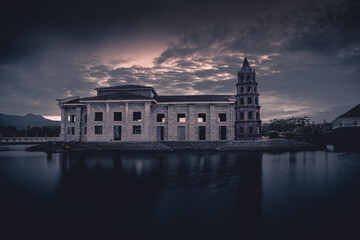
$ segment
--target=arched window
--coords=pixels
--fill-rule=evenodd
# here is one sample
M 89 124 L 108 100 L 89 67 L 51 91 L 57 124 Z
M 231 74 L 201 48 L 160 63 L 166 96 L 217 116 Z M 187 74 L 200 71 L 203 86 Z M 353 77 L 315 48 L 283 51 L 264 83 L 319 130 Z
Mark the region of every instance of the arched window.
M 250 97 L 248 97 L 247 102 L 248 104 L 252 104 L 252 98 Z
M 249 133 L 252 134 L 254 130 L 253 126 L 249 126 Z
M 242 127 L 240 127 L 240 133 L 243 134 L 244 132 L 244 128 Z
M 248 112 L 248 118 L 249 120 L 253 119 L 253 115 L 252 112 Z
M 254 91 L 256 94 L 257 91 L 257 87 L 254 87 Z
M 255 98 L 255 104 L 258 104 L 258 98 Z
M 241 81 L 244 81 L 244 76 L 241 76 Z
M 243 120 L 244 118 L 244 113 L 242 112 L 240 112 L 240 119 Z
M 259 112 L 256 112 L 256 119 L 259 120 Z
M 251 87 L 249 85 L 247 88 L 247 92 L 251 92 Z
M 240 89 L 241 92 L 244 92 L 244 88 L 242 86 Z
M 247 75 L 247 81 L 251 80 L 250 79 L 250 75 Z
M 240 104 L 244 104 L 244 99 L 242 98 L 240 98 Z

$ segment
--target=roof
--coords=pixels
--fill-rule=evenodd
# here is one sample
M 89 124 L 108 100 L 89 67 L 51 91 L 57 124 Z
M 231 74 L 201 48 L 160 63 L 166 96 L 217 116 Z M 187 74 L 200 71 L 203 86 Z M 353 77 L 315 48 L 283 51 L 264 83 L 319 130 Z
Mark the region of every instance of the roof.
M 119 86 L 106 87 L 102 87 L 94 89 L 97 90 L 108 90 L 117 89 L 121 90 L 138 89 L 153 89 L 153 87 L 138 85 L 117 85 Z
M 360 104 L 356 106 L 350 110 L 343 114 L 338 117 L 360 117 Z
M 120 92 L 112 94 L 103 95 L 99 96 L 89 97 L 81 98 L 80 101 L 86 101 L 103 100 L 145 100 L 152 99 L 154 98 L 147 97 L 142 95 L 134 94 L 122 91 L 120 91 Z
M 247 58 L 245 58 L 243 64 L 242 68 L 241 68 L 240 72 L 252 72 L 252 70 L 248 62 Z
M 230 98 L 234 97 L 230 95 L 172 95 L 170 96 L 158 96 L 155 98 L 157 102 L 218 102 L 231 101 Z

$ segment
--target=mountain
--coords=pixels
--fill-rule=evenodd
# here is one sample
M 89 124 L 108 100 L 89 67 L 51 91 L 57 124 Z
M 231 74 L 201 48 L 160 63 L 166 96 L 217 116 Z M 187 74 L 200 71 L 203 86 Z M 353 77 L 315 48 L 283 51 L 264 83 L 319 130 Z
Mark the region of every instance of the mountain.
M 37 127 L 47 126 L 60 125 L 60 121 L 54 121 L 46 119 L 43 116 L 39 115 L 32 114 L 28 114 L 24 116 L 7 115 L 0 113 L 0 126 L 11 125 L 11 126 L 15 126 L 19 129 L 23 129 L 28 127 L 39 126 Z

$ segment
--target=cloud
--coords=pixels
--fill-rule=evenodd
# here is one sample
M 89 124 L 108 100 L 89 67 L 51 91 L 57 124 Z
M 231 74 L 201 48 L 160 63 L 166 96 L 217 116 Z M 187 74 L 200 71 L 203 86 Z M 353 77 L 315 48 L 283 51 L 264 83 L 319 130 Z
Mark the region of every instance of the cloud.
M 54 99 L 73 95 L 88 96 L 94 94 L 95 87 L 123 84 L 140 84 L 154 86 L 159 94 L 235 94 L 236 74 L 240 67 L 246 51 L 251 66 L 256 70 L 263 119 L 296 115 L 311 115 L 317 121 L 324 117 L 330 118 L 344 107 L 360 102 L 359 92 L 360 88 L 358 63 L 360 59 L 359 20 L 358 14 L 359 4 L 355 1 L 289 1 L 281 0 L 274 2 L 257 0 L 249 2 L 231 1 L 194 1 L 190 4 L 183 1 L 167 2 L 110 2 L 106 1 L 101 4 L 89 1 L 86 5 L 65 1 L 60 4 L 51 5 L 47 2 L 25 3 L 20 6 L 10 2 L 5 3 L 6 14 L 0 16 L 0 24 L 4 38 L 0 39 L 0 50 L 1 112 L 16 114 L 27 112 L 49 115 L 59 115 L 59 110 Z M 5 21 L 11 16 L 12 21 Z

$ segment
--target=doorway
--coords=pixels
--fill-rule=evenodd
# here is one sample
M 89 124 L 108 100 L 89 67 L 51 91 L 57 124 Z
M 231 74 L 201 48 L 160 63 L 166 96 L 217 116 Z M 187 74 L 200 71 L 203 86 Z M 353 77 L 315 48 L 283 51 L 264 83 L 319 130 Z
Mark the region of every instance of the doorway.
M 121 139 L 122 127 L 120 125 L 116 125 L 115 127 L 114 125 L 114 133 L 113 131 L 114 135 L 114 140 L 116 141 L 120 141 Z

